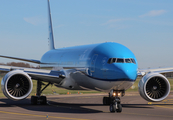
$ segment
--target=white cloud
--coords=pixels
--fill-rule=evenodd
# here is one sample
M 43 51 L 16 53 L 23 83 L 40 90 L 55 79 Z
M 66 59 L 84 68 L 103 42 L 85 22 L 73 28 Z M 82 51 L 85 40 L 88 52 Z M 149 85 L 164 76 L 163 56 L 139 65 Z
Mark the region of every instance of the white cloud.
M 130 27 L 130 26 L 125 24 L 124 21 L 129 21 L 134 19 L 128 18 L 120 18 L 118 19 L 111 19 L 106 22 L 100 25 L 104 26 L 108 26 L 108 28 L 113 28 L 120 29 L 124 29 Z M 121 23 L 120 24 L 120 22 L 121 22 Z
M 134 20 L 135 19 L 127 18 L 120 18 L 118 19 L 111 19 L 106 22 L 107 23 L 100 24 L 103 26 L 108 26 L 110 28 L 123 29 L 131 27 L 131 26 L 128 25 L 123 22 L 128 21 Z
M 31 24 L 35 25 L 39 25 L 40 24 L 45 23 L 45 19 L 39 16 L 34 16 L 36 17 L 27 17 L 23 18 L 25 21 Z
M 166 10 L 153 10 L 145 14 L 138 16 L 142 18 L 143 17 L 149 17 L 158 16 L 163 14 L 167 12 Z
M 107 21 L 106 23 L 102 24 L 103 25 L 111 24 L 114 23 L 123 21 L 128 20 L 130 19 L 124 19 L 126 18 L 122 19 L 112 19 Z

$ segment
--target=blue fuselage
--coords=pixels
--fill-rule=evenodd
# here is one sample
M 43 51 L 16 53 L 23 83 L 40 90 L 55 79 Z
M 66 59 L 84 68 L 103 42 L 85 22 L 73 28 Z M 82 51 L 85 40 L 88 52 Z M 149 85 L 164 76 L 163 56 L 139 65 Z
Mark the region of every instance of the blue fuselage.
M 80 72 L 80 75 L 79 73 L 75 75 L 71 75 L 80 86 L 82 86 L 86 87 L 90 89 L 96 89 L 96 87 L 99 89 L 104 90 L 108 90 L 112 88 L 117 89 L 128 89 L 135 81 L 137 77 L 137 70 L 138 66 L 136 58 L 132 52 L 126 47 L 120 44 L 111 42 L 107 42 L 107 43 L 96 44 L 80 46 L 64 48 L 59 49 L 51 50 L 44 54 L 41 60 L 42 63 L 52 63 L 45 65 L 41 65 L 42 68 L 59 68 L 65 70 L 74 70 L 78 72 Z M 99 84 L 99 81 L 103 81 L 101 82 Z M 98 82 L 93 82 L 93 81 L 97 81 Z M 69 73 L 67 74 L 71 74 L 73 73 Z M 115 82 L 117 83 L 112 83 Z
M 107 43 L 96 44 L 80 46 L 64 48 L 59 49 L 51 50 L 44 54 L 41 60 L 42 63 L 51 63 L 53 64 L 45 65 L 40 66 L 42 67 L 52 68 L 59 67 L 63 69 L 74 69 L 80 72 L 88 77 L 99 80 L 100 81 L 128 81 L 133 82 L 136 80 L 137 76 L 137 70 L 138 66 L 136 58 L 132 52 L 126 47 L 120 44 L 111 42 L 107 42 Z

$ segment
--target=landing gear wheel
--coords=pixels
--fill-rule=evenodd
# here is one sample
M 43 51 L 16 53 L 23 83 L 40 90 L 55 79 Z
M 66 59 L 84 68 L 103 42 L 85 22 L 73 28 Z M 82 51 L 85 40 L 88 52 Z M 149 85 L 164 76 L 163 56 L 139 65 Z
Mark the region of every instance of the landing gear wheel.
M 111 104 L 110 107 L 110 112 L 114 113 L 116 109 L 116 108 L 115 104 Z
M 103 105 L 110 105 L 110 97 L 103 97 Z
M 31 104 L 33 105 L 37 105 L 37 103 L 38 97 L 36 96 L 31 96 Z
M 117 107 L 116 112 L 118 113 L 122 112 L 122 105 L 119 103 L 117 103 Z
M 47 100 L 46 96 L 41 96 L 41 94 L 45 88 L 46 89 L 51 83 L 49 82 L 46 86 L 42 81 L 38 80 L 37 83 L 37 90 L 36 88 L 37 92 L 36 90 L 36 96 L 31 96 L 31 104 L 35 105 L 39 104 L 40 105 L 46 105 L 47 104 Z M 43 87 L 42 89 L 42 85 L 45 85 L 44 89 Z
M 110 108 L 110 112 L 115 112 L 116 111 L 118 113 L 122 112 L 122 107 L 120 97 L 123 97 L 125 94 L 125 90 L 116 90 L 112 89 L 109 94 L 110 102 L 111 103 Z
M 47 104 L 47 100 L 46 96 L 40 96 L 40 104 L 42 105 L 46 105 Z
M 35 96 L 31 96 L 31 104 L 34 105 L 40 104 L 41 105 L 46 105 L 47 104 L 47 100 L 46 96 L 39 96 L 41 97 Z
M 103 97 L 103 105 L 108 105 L 106 104 L 107 102 L 107 97 Z

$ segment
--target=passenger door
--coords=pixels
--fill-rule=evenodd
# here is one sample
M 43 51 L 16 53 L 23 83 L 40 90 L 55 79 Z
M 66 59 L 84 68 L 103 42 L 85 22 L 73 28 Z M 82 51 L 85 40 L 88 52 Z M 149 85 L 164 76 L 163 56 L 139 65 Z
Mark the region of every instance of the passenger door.
M 102 61 L 102 74 L 104 79 L 107 79 L 107 70 L 106 65 L 108 58 L 106 57 L 104 57 Z
M 92 59 L 91 62 L 91 72 L 95 72 L 95 66 L 96 60 L 98 56 L 99 55 L 95 54 Z

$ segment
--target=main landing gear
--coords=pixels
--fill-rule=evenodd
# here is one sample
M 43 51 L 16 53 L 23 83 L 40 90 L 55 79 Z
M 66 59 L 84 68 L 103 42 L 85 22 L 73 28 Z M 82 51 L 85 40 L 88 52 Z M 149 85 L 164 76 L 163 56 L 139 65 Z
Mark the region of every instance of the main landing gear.
M 41 94 L 45 88 L 46 89 L 51 83 L 50 82 L 46 85 L 45 86 L 42 90 L 41 87 L 42 89 L 42 85 L 44 85 L 39 79 L 37 82 L 37 89 L 36 96 L 31 96 L 31 104 L 36 105 L 38 104 L 45 105 L 47 104 L 47 100 L 46 96 L 41 96 Z
M 110 105 L 110 112 L 115 112 L 115 111 L 119 113 L 122 112 L 122 107 L 120 99 L 119 95 L 120 96 L 124 96 L 125 95 L 125 91 L 123 91 L 111 90 L 110 94 L 109 92 L 109 97 L 104 97 L 103 100 L 103 104 L 106 105 Z

